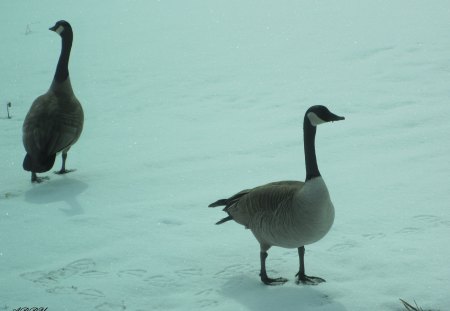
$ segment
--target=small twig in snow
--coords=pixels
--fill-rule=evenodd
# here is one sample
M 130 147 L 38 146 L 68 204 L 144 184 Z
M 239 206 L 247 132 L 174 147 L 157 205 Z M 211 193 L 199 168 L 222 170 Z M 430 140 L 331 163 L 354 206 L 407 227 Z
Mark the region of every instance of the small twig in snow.
M 400 299 L 400 300 L 408 311 L 423 311 L 423 309 L 418 306 L 415 300 L 414 301 L 415 307 L 410 304 L 402 299 Z

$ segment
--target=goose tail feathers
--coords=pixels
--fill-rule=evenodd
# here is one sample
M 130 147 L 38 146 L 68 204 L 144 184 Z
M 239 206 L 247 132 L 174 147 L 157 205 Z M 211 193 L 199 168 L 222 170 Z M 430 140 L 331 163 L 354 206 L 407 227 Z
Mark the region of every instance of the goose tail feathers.
M 218 225 L 234 219 L 230 214 L 228 211 L 228 209 L 239 201 L 242 197 L 250 192 L 250 190 L 246 189 L 236 194 L 231 197 L 226 199 L 222 199 L 218 200 L 213 203 L 210 204 L 209 207 L 225 206 L 222 210 L 228 213 L 228 216 L 222 219 L 215 224 Z
M 210 204 L 208 207 L 213 208 L 213 207 L 222 206 L 226 206 L 227 204 L 228 199 L 221 199 L 215 202 Z
M 240 199 L 251 191 L 250 189 L 246 189 L 236 194 L 231 197 L 230 198 L 217 200 L 216 202 L 210 204 L 209 207 L 225 206 L 225 210 L 230 206 L 238 202 Z
M 230 205 L 230 199 L 221 199 L 211 204 L 207 207 L 213 208 L 214 207 L 221 206 L 225 206 L 225 208 L 223 209 L 226 213 L 227 207 L 231 206 Z M 217 222 L 216 225 L 219 225 L 233 219 L 233 217 L 229 214 L 230 215 L 226 217 Z
M 23 166 L 24 170 L 33 172 L 38 173 L 46 172 L 50 170 L 53 166 L 55 161 L 56 155 L 52 155 L 48 156 L 43 159 L 33 160 L 33 158 L 27 153 L 25 157 L 23 162 Z
M 217 222 L 216 225 L 219 225 L 228 221 L 233 220 L 232 216 L 228 216 L 224 218 Z

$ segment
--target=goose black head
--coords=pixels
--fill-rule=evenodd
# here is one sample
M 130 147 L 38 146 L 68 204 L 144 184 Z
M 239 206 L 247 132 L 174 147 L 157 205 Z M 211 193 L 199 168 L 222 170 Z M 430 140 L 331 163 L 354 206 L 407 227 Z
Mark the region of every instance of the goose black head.
M 64 20 L 59 20 L 61 21 L 56 22 L 56 24 L 52 27 L 48 29 L 57 33 L 62 37 L 64 37 L 72 34 L 72 30 L 71 26 L 68 22 Z
M 328 122 L 332 122 L 341 120 L 345 120 L 345 118 L 341 116 L 336 115 L 329 111 L 330 110 L 326 107 L 321 105 L 315 105 L 317 106 L 313 106 L 308 109 L 305 115 L 311 124 L 312 126 L 316 126 L 320 124 Z

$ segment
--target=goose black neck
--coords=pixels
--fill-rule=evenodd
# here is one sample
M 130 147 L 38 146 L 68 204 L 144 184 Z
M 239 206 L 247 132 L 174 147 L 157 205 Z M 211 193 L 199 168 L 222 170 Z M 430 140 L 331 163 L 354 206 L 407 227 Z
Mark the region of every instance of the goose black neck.
M 68 77 L 69 75 L 68 66 L 73 39 L 73 35 L 71 32 L 67 31 L 62 38 L 62 46 L 60 55 L 58 63 L 56 69 L 55 73 L 54 80 L 60 83 L 64 82 Z
M 312 125 L 306 115 L 305 116 L 303 129 L 304 135 L 304 151 L 305 155 L 306 175 L 306 181 L 307 181 L 315 177 L 321 176 L 318 167 L 316 158 L 315 147 L 315 143 L 316 127 Z

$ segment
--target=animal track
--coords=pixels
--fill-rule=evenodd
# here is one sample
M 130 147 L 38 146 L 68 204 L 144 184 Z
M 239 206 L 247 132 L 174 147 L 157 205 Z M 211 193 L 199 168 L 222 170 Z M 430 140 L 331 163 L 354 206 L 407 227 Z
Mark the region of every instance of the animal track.
M 417 215 L 412 218 L 427 224 L 435 226 L 439 226 L 441 225 L 446 227 L 450 227 L 450 221 L 448 220 L 444 220 L 440 217 L 434 215 L 430 215 L 425 214 L 421 215 Z
M 428 223 L 432 224 L 439 223 L 441 221 L 439 217 L 432 215 L 417 215 L 413 217 L 414 219 Z
M 86 297 L 86 299 L 96 299 L 100 298 L 105 297 L 105 295 L 102 291 L 94 289 L 87 289 L 79 292 L 80 295 L 82 295 Z
M 76 274 L 79 271 L 73 270 L 75 269 L 62 268 L 60 269 L 48 272 L 46 276 L 47 277 L 50 279 L 57 281 L 61 279 L 66 279 Z
M 62 286 L 58 286 L 53 288 L 47 289 L 48 294 L 49 293 L 58 294 L 72 294 L 76 292 L 77 292 L 77 287 L 73 286 L 67 287 Z
M 233 264 L 235 265 L 231 265 L 218 272 L 214 275 L 216 278 L 227 279 L 233 276 L 239 275 L 242 271 L 248 271 L 250 270 L 250 266 L 247 264 Z
M 212 299 L 203 299 L 205 300 L 201 300 L 197 301 L 199 307 L 203 308 L 207 308 L 216 306 L 220 303 L 216 300 Z
M 372 233 L 368 234 L 363 234 L 362 236 L 367 239 L 370 240 L 372 240 L 384 238 L 386 237 L 386 234 L 382 233 Z
M 175 272 L 179 277 L 183 277 L 196 276 L 200 276 L 202 273 L 202 269 L 198 268 L 185 268 L 187 269 L 176 270 Z
M 52 286 L 58 283 L 59 281 L 67 279 L 85 270 L 95 267 L 95 262 L 90 259 L 82 259 L 73 262 L 60 269 L 52 270 L 48 272 L 38 271 L 23 273 L 20 276 L 25 279 L 45 286 Z M 86 274 L 86 271 L 82 272 Z
M 404 234 L 415 233 L 421 231 L 422 231 L 422 229 L 414 227 L 406 227 L 398 231 L 397 232 L 397 233 Z
M 347 242 L 345 243 L 340 243 L 336 244 L 328 249 L 328 251 L 337 252 L 341 252 L 345 251 L 354 247 L 354 244 Z
M 49 294 L 58 295 L 66 295 L 72 297 L 77 296 L 84 301 L 93 304 L 88 310 L 99 311 L 120 311 L 128 309 L 124 302 L 118 303 L 99 288 L 93 288 L 91 284 L 97 284 L 96 279 L 113 277 L 123 279 L 123 282 L 134 282 L 139 281 L 144 282 L 142 285 L 153 287 L 152 290 L 166 290 L 170 288 L 178 288 L 180 284 L 177 279 L 181 280 L 185 283 L 190 281 L 191 278 L 202 275 L 202 269 L 196 267 L 177 270 L 173 272 L 169 272 L 169 277 L 162 274 L 148 275 L 148 271 L 144 269 L 127 269 L 111 272 L 97 270 L 95 261 L 88 258 L 84 258 L 72 262 L 60 268 L 46 271 L 42 270 L 22 273 L 20 277 L 33 283 L 40 287 Z M 209 291 L 202 291 L 197 294 L 199 299 L 197 305 L 204 307 L 216 305 L 218 302 L 207 296 Z
M 215 290 L 211 288 L 209 288 L 195 293 L 194 296 L 196 296 L 200 298 L 200 299 L 196 301 L 196 304 L 200 306 L 201 308 L 212 307 L 218 305 L 218 301 L 214 299 L 211 299 L 211 295 L 213 295 L 217 294 L 217 290 Z
M 96 263 L 91 259 L 79 259 L 81 260 L 77 260 L 71 263 L 66 266 L 67 269 L 73 269 L 77 271 L 90 270 L 92 270 L 96 265 Z
M 422 223 L 423 224 L 419 227 L 406 227 L 396 232 L 399 233 L 403 234 L 416 233 L 425 230 L 425 228 L 433 228 L 439 226 L 441 226 L 450 227 L 450 221 L 446 220 L 442 220 L 440 217 L 433 215 L 423 214 L 421 215 L 417 215 L 412 217 L 413 219 Z
M 450 221 L 440 221 L 440 224 L 447 227 L 450 227 Z
M 176 219 L 162 218 L 164 219 L 160 219 L 158 223 L 159 224 L 169 225 L 173 225 L 178 226 L 183 224 L 184 223 Z
M 395 49 L 395 46 L 385 46 L 383 47 L 368 49 L 361 51 L 353 55 L 352 59 L 367 59 L 380 55 L 384 53 L 392 50 Z
M 81 273 L 80 272 L 80 276 L 88 278 L 97 278 L 106 276 L 109 273 L 100 271 L 92 270 L 88 270 L 90 271 L 85 271 Z
M 38 283 L 44 286 L 47 285 L 55 284 L 57 282 L 56 281 L 48 277 L 46 272 L 40 271 L 36 271 L 32 272 L 29 272 L 20 274 L 21 277 L 29 281 L 31 281 L 35 283 Z
M 160 274 L 158 275 L 153 275 L 146 278 L 143 281 L 148 283 L 151 286 L 161 288 L 170 288 L 177 287 L 178 285 L 174 283 L 173 279 L 169 277 Z
M 3 192 L 1 196 L 0 194 L 0 199 L 9 199 L 20 196 L 20 192 L 5 192 L 4 194 Z
M 131 269 L 129 270 L 122 270 L 117 273 L 118 276 L 121 277 L 143 277 L 147 272 L 147 270 L 141 269 Z
M 126 307 L 123 301 L 122 302 L 121 304 L 116 304 L 108 302 L 103 303 L 96 306 L 95 309 L 95 310 L 104 311 L 115 311 L 126 310 Z

